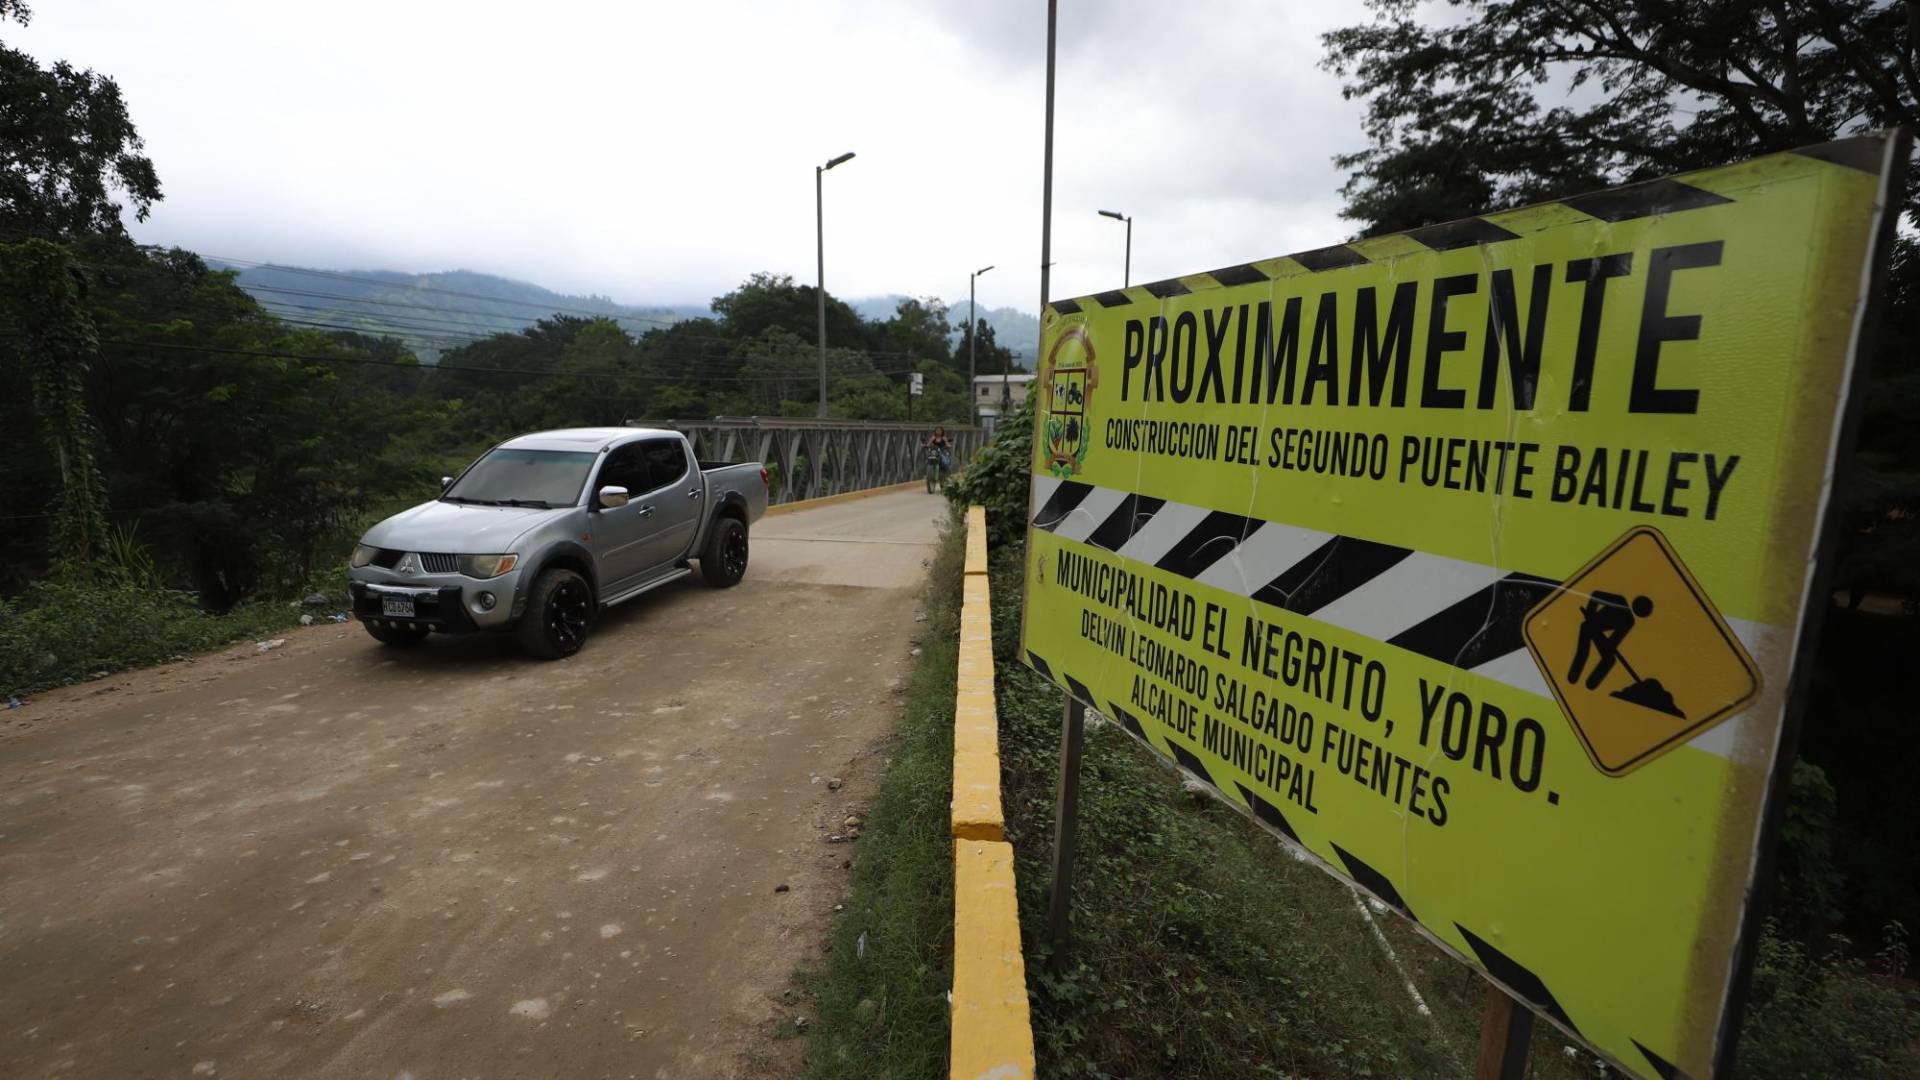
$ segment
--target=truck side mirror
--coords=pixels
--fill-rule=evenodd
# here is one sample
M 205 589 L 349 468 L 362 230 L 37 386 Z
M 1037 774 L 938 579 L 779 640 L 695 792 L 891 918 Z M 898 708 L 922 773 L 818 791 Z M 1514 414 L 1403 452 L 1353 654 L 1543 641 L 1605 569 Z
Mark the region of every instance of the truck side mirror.
M 454 477 L 450 476 L 442 476 L 440 482 L 440 489 L 444 492 L 453 484 Z
M 597 501 L 601 507 L 610 509 L 625 506 L 629 501 L 628 489 L 620 486 L 604 486 L 597 492 Z

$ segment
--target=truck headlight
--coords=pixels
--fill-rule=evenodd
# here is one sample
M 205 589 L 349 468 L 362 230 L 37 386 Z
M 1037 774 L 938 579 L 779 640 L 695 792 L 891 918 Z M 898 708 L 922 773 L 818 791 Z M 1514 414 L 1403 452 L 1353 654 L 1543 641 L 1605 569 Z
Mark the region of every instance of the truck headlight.
M 356 544 L 350 559 L 350 566 L 354 568 L 360 568 L 370 564 L 378 552 L 378 548 L 363 544 Z
M 460 572 L 466 576 L 478 579 L 490 579 L 508 572 L 517 565 L 517 554 L 460 555 L 458 562 Z

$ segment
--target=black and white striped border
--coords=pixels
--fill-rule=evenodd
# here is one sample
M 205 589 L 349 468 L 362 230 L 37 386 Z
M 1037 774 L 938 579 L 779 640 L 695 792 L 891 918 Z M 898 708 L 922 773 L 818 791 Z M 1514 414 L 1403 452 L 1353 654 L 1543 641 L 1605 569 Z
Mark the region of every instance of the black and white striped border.
M 1410 549 L 1037 474 L 1033 479 L 1031 527 L 1239 596 L 1246 597 L 1401 648 L 1543 698 L 1552 696 L 1521 636 L 1523 616 L 1560 584 L 1555 579 L 1483 565 Z M 1728 622 L 1750 654 L 1761 658 L 1786 645 L 1786 632 L 1766 624 L 1729 618 Z M 1736 718 L 1699 734 L 1688 745 L 1727 758 L 1733 757 L 1742 718 Z
M 1518 218 L 1546 207 L 1564 207 L 1601 222 L 1616 223 L 1731 203 L 1728 197 L 1670 177 L 1575 196 L 1499 214 L 1464 219 L 1414 229 L 1398 234 L 1432 251 L 1441 252 L 1519 239 L 1520 235 L 1499 221 L 1517 225 Z M 1213 286 L 1204 279 L 1229 287 L 1272 280 L 1273 274 L 1252 262 L 1192 275 L 1192 281 L 1177 278 L 1050 303 L 1047 308 L 1060 315 L 1124 306 L 1151 299 L 1163 300 Z M 1788 153 L 1866 172 L 1879 172 L 1881 139 L 1876 136 L 1863 136 L 1795 149 Z M 1365 252 L 1343 244 L 1284 256 L 1314 274 L 1374 262 Z

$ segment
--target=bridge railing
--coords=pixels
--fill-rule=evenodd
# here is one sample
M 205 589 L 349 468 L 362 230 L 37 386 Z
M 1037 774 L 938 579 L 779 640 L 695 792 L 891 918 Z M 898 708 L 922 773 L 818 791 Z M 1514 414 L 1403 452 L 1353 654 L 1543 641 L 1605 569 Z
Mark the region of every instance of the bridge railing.
M 935 427 L 934 423 L 865 421 L 775 417 L 717 417 L 705 420 L 628 421 L 629 426 L 665 427 L 685 433 L 702 460 L 742 462 L 757 461 L 769 468 L 772 501 L 776 504 L 829 496 L 912 481 L 925 475 L 919 447 Z M 972 458 L 985 442 L 982 428 L 948 425 L 956 468 Z

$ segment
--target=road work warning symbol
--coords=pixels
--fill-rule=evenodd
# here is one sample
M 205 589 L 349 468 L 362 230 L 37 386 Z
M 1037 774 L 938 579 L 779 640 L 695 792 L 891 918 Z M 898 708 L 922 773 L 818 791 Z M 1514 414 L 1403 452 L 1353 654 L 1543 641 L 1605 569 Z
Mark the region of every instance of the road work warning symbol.
M 1524 636 L 1538 666 L 1596 766 L 1608 775 L 1623 776 L 1740 710 L 1756 697 L 1761 685 L 1756 665 L 1659 530 L 1643 526 L 1630 530 L 1532 610 L 1524 623 Z

